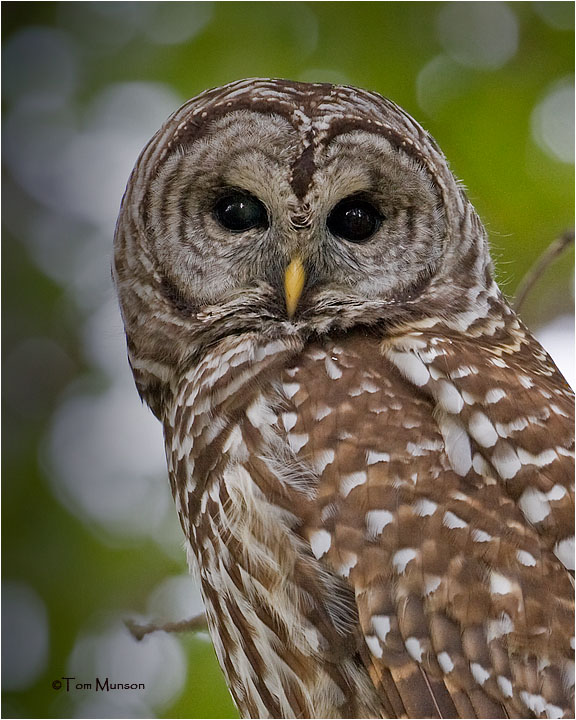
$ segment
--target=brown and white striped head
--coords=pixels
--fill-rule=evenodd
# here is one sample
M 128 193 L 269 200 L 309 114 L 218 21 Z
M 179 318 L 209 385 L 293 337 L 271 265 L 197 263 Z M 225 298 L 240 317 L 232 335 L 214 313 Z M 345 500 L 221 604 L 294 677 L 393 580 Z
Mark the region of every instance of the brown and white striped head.
M 391 324 L 408 319 L 464 313 L 481 316 L 487 312 L 482 296 L 492 287 L 491 269 L 484 229 L 433 139 L 402 109 L 376 93 L 350 87 L 252 78 L 206 91 L 178 109 L 144 148 L 128 184 L 116 230 L 114 271 L 128 338 L 129 353 L 139 390 L 158 415 L 168 380 L 193 361 L 198 349 L 229 335 L 248 330 L 271 337 L 297 333 L 305 337 L 333 329 Z

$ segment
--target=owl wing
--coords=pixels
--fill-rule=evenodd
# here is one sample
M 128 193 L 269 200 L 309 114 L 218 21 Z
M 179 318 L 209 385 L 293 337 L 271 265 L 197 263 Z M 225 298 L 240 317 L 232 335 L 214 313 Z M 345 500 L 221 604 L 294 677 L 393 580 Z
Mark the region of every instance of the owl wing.
M 573 717 L 569 690 L 573 636 L 573 597 L 571 579 L 565 567 L 571 557 L 569 537 L 573 535 L 572 452 L 573 405 L 569 389 L 538 343 L 514 320 L 513 331 L 473 340 L 457 332 L 437 334 L 430 327 L 410 333 L 400 331 L 386 341 L 357 333 L 342 340 L 309 346 L 286 378 L 295 412 L 290 414 L 288 440 L 300 458 L 311 464 L 319 478 L 317 501 L 309 506 L 301 531 L 316 558 L 353 587 L 359 616 L 361 656 L 382 699 L 384 713 L 399 717 Z

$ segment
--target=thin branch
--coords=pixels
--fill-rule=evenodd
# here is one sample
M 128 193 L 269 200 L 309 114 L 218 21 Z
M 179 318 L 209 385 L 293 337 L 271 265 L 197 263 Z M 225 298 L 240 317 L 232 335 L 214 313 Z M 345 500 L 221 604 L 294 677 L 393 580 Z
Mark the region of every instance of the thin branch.
M 518 313 L 526 298 L 537 282 L 552 262 L 564 252 L 570 244 L 574 242 L 574 229 L 566 231 L 547 247 L 528 271 L 523 278 L 518 287 L 514 304 L 514 308 Z
M 137 641 L 141 641 L 146 635 L 159 631 L 171 633 L 188 632 L 194 632 L 207 630 L 207 623 L 205 615 L 201 614 L 190 619 L 176 622 L 140 624 L 130 619 L 125 620 L 125 624 L 132 635 Z

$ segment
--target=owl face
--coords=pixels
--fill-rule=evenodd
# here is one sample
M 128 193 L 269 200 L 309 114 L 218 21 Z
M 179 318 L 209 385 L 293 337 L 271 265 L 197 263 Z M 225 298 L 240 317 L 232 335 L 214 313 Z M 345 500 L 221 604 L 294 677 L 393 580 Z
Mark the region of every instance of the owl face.
M 200 310 L 218 305 L 221 313 L 229 302 L 236 307 L 240 298 L 266 300 L 267 317 L 274 323 L 290 320 L 299 328 L 314 328 L 319 318 L 326 325 L 326 310 L 344 300 L 347 308 L 377 302 L 396 311 L 405 303 L 413 304 L 439 276 L 445 281 L 449 255 L 449 220 L 446 213 L 447 195 L 458 196 L 455 183 L 433 141 L 404 112 L 379 96 L 350 88 L 276 82 L 272 93 L 269 81 L 252 81 L 249 86 L 238 82 L 186 104 L 166 125 L 164 152 L 147 183 L 145 198 L 147 209 L 146 241 L 156 269 L 180 306 Z M 286 270 L 296 261 L 300 272 L 298 288 L 286 287 Z
M 202 138 L 173 152 L 162 167 L 152 187 L 151 240 L 162 271 L 186 299 L 199 306 L 221 303 L 256 286 L 268 286 L 276 294 L 278 319 L 287 318 L 283 300 L 284 274 L 292 259 L 300 259 L 306 277 L 297 313 L 313 315 L 315 300 L 330 290 L 365 299 L 377 297 L 394 302 L 414 295 L 434 276 L 442 257 L 444 232 L 443 214 L 438 211 L 440 199 L 424 168 L 376 134 L 358 130 L 337 135 L 316 154 L 314 171 L 306 194 L 299 199 L 294 189 L 294 170 L 305 161 L 301 134 L 285 118 L 245 111 L 232 112 L 210 124 Z
M 389 322 L 456 309 L 469 291 L 492 281 L 485 273 L 489 260 L 482 227 L 433 140 L 409 115 L 381 96 L 355 88 L 250 79 L 205 92 L 178 109 L 145 148 L 133 172 L 122 207 L 116 237 L 115 272 L 132 359 L 143 351 L 164 365 L 180 365 L 196 348 L 237 332 L 258 331 L 269 337 L 281 334 L 311 334 Z

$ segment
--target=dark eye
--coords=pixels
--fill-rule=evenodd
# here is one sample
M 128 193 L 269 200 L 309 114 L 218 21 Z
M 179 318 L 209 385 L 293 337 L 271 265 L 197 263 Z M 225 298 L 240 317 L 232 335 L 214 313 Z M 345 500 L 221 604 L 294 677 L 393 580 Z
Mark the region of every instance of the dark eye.
M 246 193 L 235 191 L 227 194 L 218 199 L 214 207 L 214 215 L 217 220 L 223 227 L 232 232 L 242 232 L 257 227 L 268 227 L 268 217 L 264 205 L 255 197 Z
M 357 198 L 352 197 L 343 200 L 336 205 L 330 214 L 327 221 L 327 227 L 332 234 L 338 237 L 351 242 L 360 243 L 370 238 L 379 228 L 384 218 L 370 202 Z

